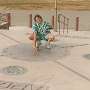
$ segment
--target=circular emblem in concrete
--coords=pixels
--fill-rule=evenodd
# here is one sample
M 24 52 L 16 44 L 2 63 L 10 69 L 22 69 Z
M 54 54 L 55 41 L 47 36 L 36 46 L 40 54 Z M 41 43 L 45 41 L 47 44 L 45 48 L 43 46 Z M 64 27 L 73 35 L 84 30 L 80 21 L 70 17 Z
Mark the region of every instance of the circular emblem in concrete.
M 90 54 L 86 54 L 85 56 L 84 54 L 84 58 L 89 59 L 90 61 Z
M 7 66 L 9 67 L 5 67 L 1 69 L 1 73 L 9 75 L 21 75 L 26 73 L 27 72 L 27 68 L 18 66 Z
M 42 61 L 57 60 L 63 58 L 69 55 L 69 50 L 65 49 L 67 48 L 62 48 L 61 46 L 55 45 L 51 45 L 51 49 L 47 49 L 45 45 L 46 44 L 42 44 L 38 49 L 38 52 L 34 52 L 33 49 L 33 45 L 30 43 L 25 44 L 27 43 L 22 44 L 14 45 L 3 50 L 2 55 L 4 55 L 4 56 L 18 60 L 29 61 Z

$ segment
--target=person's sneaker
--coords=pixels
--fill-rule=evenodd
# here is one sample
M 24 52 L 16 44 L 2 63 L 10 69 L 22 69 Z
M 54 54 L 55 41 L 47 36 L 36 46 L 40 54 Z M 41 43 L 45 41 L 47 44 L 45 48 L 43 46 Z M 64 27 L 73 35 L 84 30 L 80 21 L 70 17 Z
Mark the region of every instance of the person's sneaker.
M 42 44 L 41 41 L 38 41 L 36 44 L 36 46 L 38 49 L 41 44 Z
M 50 42 L 48 41 L 46 41 L 46 46 L 49 50 L 51 47 L 50 46 Z

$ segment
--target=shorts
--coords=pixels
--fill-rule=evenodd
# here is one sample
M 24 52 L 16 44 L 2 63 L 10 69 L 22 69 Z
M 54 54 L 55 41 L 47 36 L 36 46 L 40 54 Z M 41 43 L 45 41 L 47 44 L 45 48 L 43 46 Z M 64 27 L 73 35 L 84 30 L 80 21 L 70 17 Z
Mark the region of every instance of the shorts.
M 51 34 L 49 33 L 41 35 L 37 35 L 38 37 L 39 42 L 41 40 L 48 40 L 46 39 L 48 34 Z

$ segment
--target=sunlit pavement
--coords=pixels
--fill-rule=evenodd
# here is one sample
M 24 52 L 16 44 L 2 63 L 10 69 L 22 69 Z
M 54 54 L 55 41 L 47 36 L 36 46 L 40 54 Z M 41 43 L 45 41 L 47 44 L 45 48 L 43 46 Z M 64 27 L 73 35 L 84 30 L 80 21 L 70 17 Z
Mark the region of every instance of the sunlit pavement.
M 59 36 L 58 32 L 50 31 L 55 35 L 55 39 L 52 43 L 51 41 L 51 49 L 47 49 L 45 45 L 45 41 L 42 41 L 42 45 L 39 47 L 37 52 L 33 52 L 33 41 L 31 41 L 28 39 L 28 35 L 32 32 L 32 29 L 26 26 L 12 26 L 8 29 L 10 30 L 0 30 L 0 90 L 90 90 L 90 69 L 89 71 L 90 65 L 90 32 L 88 31 L 77 31 L 69 30 L 69 32 L 67 35 L 66 31 L 64 35 L 62 32 Z

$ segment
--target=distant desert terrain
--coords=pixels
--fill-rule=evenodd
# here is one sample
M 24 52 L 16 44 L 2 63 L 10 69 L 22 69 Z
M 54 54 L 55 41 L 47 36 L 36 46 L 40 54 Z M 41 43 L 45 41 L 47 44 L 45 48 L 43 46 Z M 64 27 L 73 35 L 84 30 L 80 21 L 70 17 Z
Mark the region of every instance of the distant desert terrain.
M 48 10 L 55 9 L 55 0 L 0 0 L 0 11 L 1 9 L 6 10 Z M 71 10 L 86 11 L 90 11 L 90 0 L 57 0 L 57 9 L 60 10 Z

